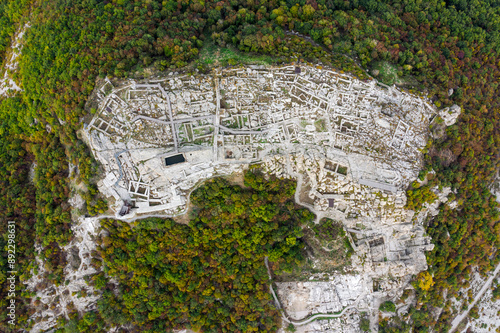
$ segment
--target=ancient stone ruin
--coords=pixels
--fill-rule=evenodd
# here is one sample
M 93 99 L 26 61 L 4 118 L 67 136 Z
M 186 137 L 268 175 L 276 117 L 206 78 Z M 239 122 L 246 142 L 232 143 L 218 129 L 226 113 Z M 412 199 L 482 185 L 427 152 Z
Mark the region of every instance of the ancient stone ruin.
M 351 275 L 333 274 L 327 281 L 278 283 L 278 293 L 288 314 L 296 319 L 315 313 L 339 311 L 350 305 L 354 311 L 376 311 L 380 301 L 401 295 L 412 276 L 427 268 L 424 252 L 433 248 L 422 226 L 413 219 L 414 212 L 404 209 L 408 184 L 416 178 L 422 165 L 422 149 L 427 142 L 430 120 L 437 114 L 424 98 L 411 95 L 395 88 L 382 85 L 375 80 L 361 81 L 346 74 L 302 64 L 276 67 L 250 66 L 243 68 L 214 70 L 210 75 L 172 73 L 165 77 L 139 82 L 131 80 L 113 84 L 108 80 L 98 90 L 98 109 L 91 121 L 85 126 L 85 134 L 95 156 L 105 169 L 106 175 L 99 185 L 100 191 L 115 200 L 114 208 L 119 218 L 129 219 L 139 214 L 179 214 L 185 211 L 190 191 L 203 181 L 216 175 L 229 175 L 257 162 L 269 173 L 280 177 L 298 179 L 296 201 L 312 210 L 320 218 L 326 217 L 342 222 L 354 248 Z

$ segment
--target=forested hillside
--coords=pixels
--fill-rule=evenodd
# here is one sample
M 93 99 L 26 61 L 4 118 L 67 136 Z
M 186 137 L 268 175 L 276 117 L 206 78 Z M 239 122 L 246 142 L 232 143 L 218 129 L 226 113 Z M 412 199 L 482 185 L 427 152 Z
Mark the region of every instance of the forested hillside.
M 0 55 L 3 61 L 14 30 L 29 22 L 18 72 L 14 76 L 24 91 L 15 98 L 4 98 L 0 105 L 1 140 L 0 165 L 3 185 L 1 198 L 2 220 L 13 218 L 19 221 L 18 245 L 32 249 L 30 226 L 34 226 L 37 240 L 43 247 L 42 256 L 47 258 L 52 273 L 46 277 L 56 283 L 66 259 L 58 248 L 71 238 L 69 208 L 65 202 L 68 196 L 68 162 L 77 165 L 77 175 L 90 190 L 87 200 L 90 213 L 96 202 L 92 178 L 96 169 L 88 151 L 77 135 L 86 102 L 98 76 L 127 76 L 148 66 L 161 70 L 188 65 L 206 71 L 211 62 L 198 58 L 204 47 L 230 50 L 234 56 L 220 64 L 236 64 L 240 53 L 271 54 L 276 62 L 295 60 L 329 63 L 341 69 L 352 71 L 362 78 L 366 75 L 346 55 L 356 60 L 360 66 L 387 83 L 397 82 L 410 88 L 425 91 L 438 107 L 459 103 L 465 110 L 459 122 L 447 129 L 445 137 L 430 143 L 426 156 L 427 169 L 438 172 L 431 185 L 453 186 L 460 209 L 453 210 L 443 207 L 439 215 L 426 226 L 436 245 L 428 260 L 435 284 L 428 290 L 419 290 L 419 310 L 414 312 L 412 324 L 416 332 L 426 332 L 433 324 L 443 331 L 447 324 L 449 311 L 444 311 L 437 323 L 430 314 L 434 306 L 445 306 L 442 296 L 445 289 L 456 290 L 468 282 L 472 266 L 478 265 L 485 272 L 498 260 L 499 231 L 497 205 L 489 190 L 498 168 L 500 141 L 498 81 L 500 74 L 500 5 L 495 1 L 342 1 L 338 0 L 260 1 L 246 0 L 216 1 L 139 1 L 55 0 L 51 1 L 4 1 L 0 3 Z M 33 162 L 37 165 L 33 184 L 28 181 L 28 169 Z M 290 33 L 297 32 L 311 37 L 309 41 Z M 26 250 L 19 255 L 30 258 L 31 252 Z
M 272 263 L 274 272 L 290 271 L 293 266 L 301 261 L 302 231 L 299 226 L 312 220 L 315 216 L 306 209 L 297 207 L 293 201 L 295 182 L 276 179 L 266 181 L 261 173 L 254 170 L 245 174 L 246 189 L 232 185 L 220 178 L 209 181 L 193 192 L 192 201 L 197 211 L 196 216 L 186 225 L 156 218 L 145 219 L 133 224 L 114 220 L 104 220 L 101 225 L 107 232 L 100 242 L 99 258 L 103 260 L 103 272 L 96 275 L 91 279 L 94 286 L 103 291 L 103 297 L 98 303 L 98 313 L 91 317 L 79 318 L 77 313 L 73 313 L 66 327 L 76 327 L 81 332 L 129 324 L 135 330 L 143 332 L 160 332 L 187 327 L 205 332 L 274 332 L 280 326 L 280 316 L 268 291 L 268 273 L 263 260 L 267 256 Z

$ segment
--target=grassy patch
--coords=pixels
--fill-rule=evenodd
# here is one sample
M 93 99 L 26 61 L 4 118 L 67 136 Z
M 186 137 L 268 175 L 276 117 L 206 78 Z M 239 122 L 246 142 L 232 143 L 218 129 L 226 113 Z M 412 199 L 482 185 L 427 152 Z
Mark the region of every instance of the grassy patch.
M 325 132 L 327 131 L 326 124 L 326 120 L 324 119 L 320 119 L 316 121 L 315 121 L 314 125 L 315 125 L 317 131 L 320 132 Z
M 371 72 L 377 79 L 383 83 L 388 85 L 399 84 L 403 83 L 401 79 L 399 78 L 398 73 L 397 67 L 385 61 L 376 62 L 372 65 Z
M 328 219 L 324 219 L 318 224 L 311 223 L 303 229 L 306 246 L 302 254 L 307 260 L 294 267 L 293 271 L 277 277 L 277 281 L 307 281 L 312 275 L 317 280 L 329 280 L 329 274 L 340 270 L 346 266 L 350 265 L 350 258 L 354 251 L 344 230 L 341 223 Z
M 367 313 L 362 313 L 362 316 L 360 320 L 360 329 L 364 332 L 369 332 L 370 330 L 370 321 L 366 314 Z
M 314 232 L 314 237 L 320 242 L 321 246 L 330 250 L 336 250 L 341 242 L 346 250 L 346 256 L 349 258 L 354 251 L 346 234 L 341 223 L 327 218 L 321 220 L 320 224 L 313 224 L 312 229 Z
M 338 173 L 343 175 L 347 175 L 347 167 L 343 166 L 339 166 L 337 170 Z
M 206 41 L 201 51 L 197 63 L 201 65 L 210 65 L 221 66 L 241 64 L 255 64 L 268 65 L 276 63 L 281 59 L 267 55 L 261 55 L 253 53 L 242 53 L 233 46 L 221 47 L 216 45 L 211 41 Z
M 383 312 L 394 312 L 396 311 L 396 307 L 394 303 L 390 301 L 386 301 L 380 305 L 379 310 Z

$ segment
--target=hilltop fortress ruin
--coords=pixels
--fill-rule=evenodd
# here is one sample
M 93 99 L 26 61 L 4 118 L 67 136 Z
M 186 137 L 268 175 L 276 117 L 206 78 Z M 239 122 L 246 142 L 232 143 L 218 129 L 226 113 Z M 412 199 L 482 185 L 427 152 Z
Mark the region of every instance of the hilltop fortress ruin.
M 190 191 L 203 181 L 215 176 L 232 174 L 257 163 L 270 174 L 298 180 L 296 201 L 312 210 L 319 218 L 328 217 L 342 222 L 346 230 L 355 237 L 351 242 L 356 252 L 353 261 L 359 274 L 338 285 L 339 277 L 331 277 L 330 282 L 309 282 L 307 288 L 320 299 L 311 296 L 305 297 L 310 304 L 296 313 L 296 317 L 324 309 L 338 309 L 348 306 L 369 311 L 375 300 L 400 295 L 411 277 L 427 267 L 424 252 L 433 248 L 423 228 L 412 212 L 404 209 L 408 184 L 416 178 L 422 166 L 422 150 L 427 142 L 430 122 L 437 113 L 424 99 L 381 84 L 374 80 L 364 81 L 327 69 L 301 64 L 275 67 L 252 66 L 230 69 L 216 69 L 210 74 L 185 74 L 171 73 L 165 77 L 140 81 L 129 80 L 114 84 L 108 80 L 97 90 L 98 110 L 83 130 L 95 157 L 103 166 L 106 173 L 98 185 L 102 193 L 115 199 L 114 209 L 118 217 L 126 219 L 136 216 L 160 215 L 171 216 L 186 211 Z M 286 307 L 293 318 L 293 290 L 288 283 L 277 287 Z M 352 292 L 337 292 L 346 288 Z M 376 279 L 377 291 L 372 288 Z
M 227 174 L 246 164 L 255 163 L 266 163 L 277 156 L 292 156 L 310 151 L 323 157 L 317 171 L 361 186 L 395 194 L 416 177 L 423 161 L 420 150 L 426 143 L 429 120 L 435 111 L 421 98 L 410 95 L 393 88 L 386 89 L 378 85 L 375 80 L 365 82 L 328 70 L 302 65 L 269 68 L 256 66 L 246 68 L 219 70 L 210 75 L 170 75 L 164 78 L 141 83 L 130 80 L 115 88 L 108 80 L 99 90 L 99 107 L 95 116 L 85 128 L 94 155 L 104 167 L 107 174 L 102 184 L 108 195 L 133 203 L 136 213 L 163 212 L 172 214 L 184 208 L 188 191 L 199 181 L 217 174 Z M 331 192 L 326 184 L 311 184 L 319 205 L 326 196 L 319 193 Z M 293 166 L 287 165 L 281 170 L 272 170 L 283 176 L 292 172 Z M 345 205 L 337 196 L 333 209 L 342 210 Z

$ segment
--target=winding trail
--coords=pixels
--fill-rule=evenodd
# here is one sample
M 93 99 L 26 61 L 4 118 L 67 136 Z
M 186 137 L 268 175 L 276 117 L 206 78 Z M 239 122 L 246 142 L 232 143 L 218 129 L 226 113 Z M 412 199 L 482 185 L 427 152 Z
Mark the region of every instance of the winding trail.
M 291 167 L 290 162 L 291 164 L 290 158 L 290 154 L 289 152 L 286 159 L 286 163 L 287 173 L 296 178 L 297 183 L 295 191 L 294 196 L 295 203 L 304 207 L 308 209 L 316 215 L 315 223 L 319 223 L 323 217 L 326 217 L 325 212 L 317 210 L 314 206 L 304 202 L 300 201 L 300 194 L 302 190 L 303 176 L 302 174 L 294 172 Z
M 466 310 L 459 315 L 452 321 L 450 331 L 449 329 L 448 333 L 453 333 L 457 328 L 460 323 L 465 319 L 469 312 L 476 304 L 482 297 L 487 290 L 488 290 L 491 285 L 491 284 L 496 277 L 500 271 L 500 262 L 493 273 L 484 284 L 478 293 L 475 297 L 472 303 L 468 306 L 467 310 Z

